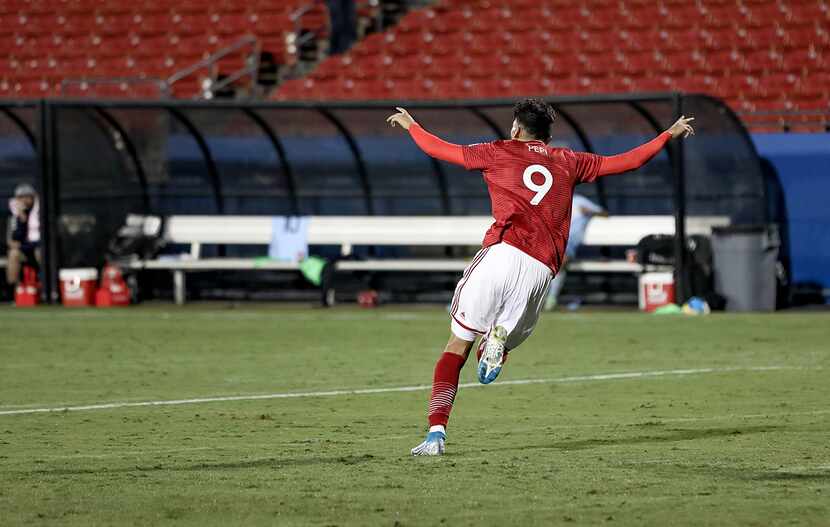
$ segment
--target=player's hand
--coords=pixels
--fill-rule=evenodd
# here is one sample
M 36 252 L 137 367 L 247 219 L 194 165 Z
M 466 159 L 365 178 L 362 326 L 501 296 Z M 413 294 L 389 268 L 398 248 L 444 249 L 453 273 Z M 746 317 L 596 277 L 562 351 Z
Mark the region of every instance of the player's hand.
M 395 107 L 398 112 L 390 116 L 386 119 L 386 122 L 391 124 L 392 128 L 397 125 L 401 126 L 404 130 L 408 130 L 412 124 L 416 123 L 415 122 L 411 115 L 403 108 L 399 107 Z
M 676 138 L 681 137 L 686 138 L 695 134 L 693 127 L 689 123 L 694 120 L 694 117 L 685 118 L 687 117 L 682 116 L 667 130 L 672 136 L 672 138 Z

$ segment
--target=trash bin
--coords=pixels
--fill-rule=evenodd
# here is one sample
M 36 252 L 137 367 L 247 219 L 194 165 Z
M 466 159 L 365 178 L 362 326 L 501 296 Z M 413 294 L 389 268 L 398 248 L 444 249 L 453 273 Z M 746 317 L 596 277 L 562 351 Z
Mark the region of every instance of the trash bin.
M 776 304 L 776 270 L 780 241 L 777 226 L 754 225 L 750 226 L 730 226 L 713 228 L 712 237 L 712 244 L 714 268 L 715 290 L 726 298 L 726 310 L 735 312 L 754 311 L 774 311 Z

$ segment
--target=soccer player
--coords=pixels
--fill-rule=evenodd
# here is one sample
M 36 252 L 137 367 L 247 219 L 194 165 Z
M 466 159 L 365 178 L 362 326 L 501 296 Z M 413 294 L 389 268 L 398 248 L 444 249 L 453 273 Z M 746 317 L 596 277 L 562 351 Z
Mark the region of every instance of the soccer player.
M 568 237 L 574 186 L 602 177 L 639 168 L 659 152 L 670 139 L 693 134 L 691 118 L 681 117 L 667 130 L 651 141 L 623 154 L 608 157 L 547 146 L 555 116 L 553 108 L 539 99 L 525 99 L 515 105 L 510 139 L 465 146 L 450 144 L 427 132 L 402 107 L 386 121 L 407 130 L 418 146 L 432 157 L 473 170 L 482 170 L 490 196 L 494 222 L 484 237 L 483 246 L 465 271 L 456 288 L 451 309 L 451 336 L 435 366 L 432 390 L 428 408 L 429 430 L 425 441 L 411 450 L 412 455 L 442 455 L 445 447 L 446 428 L 457 390 L 460 372 L 477 337 L 481 337 L 478 349 L 478 378 L 481 383 L 490 384 L 499 375 L 509 351 L 520 345 L 533 331 L 551 280 L 561 267 Z
M 571 220 L 565 254 L 562 264 L 551 283 L 544 306 L 545 311 L 552 311 L 558 303 L 558 296 L 564 283 L 568 263 L 575 258 L 579 247 L 582 243 L 585 232 L 591 219 L 596 216 L 607 217 L 608 213 L 602 207 L 579 194 L 574 194 L 572 205 Z

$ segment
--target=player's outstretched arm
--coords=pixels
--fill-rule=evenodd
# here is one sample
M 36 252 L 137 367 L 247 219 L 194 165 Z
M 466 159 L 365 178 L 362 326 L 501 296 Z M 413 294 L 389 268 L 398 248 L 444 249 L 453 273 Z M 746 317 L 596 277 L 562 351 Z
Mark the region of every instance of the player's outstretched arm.
M 429 133 L 420 126 L 404 108 L 397 107 L 398 113 L 389 116 L 386 121 L 393 127 L 397 125 L 408 131 L 413 139 L 422 151 L 434 158 L 458 165 L 464 166 L 464 157 L 462 147 L 458 145 L 447 142 Z
M 670 128 L 651 141 L 622 154 L 602 157 L 598 176 L 618 174 L 639 168 L 656 155 L 665 145 L 672 138 L 688 137 L 694 134 L 694 129 L 689 123 L 695 118 L 682 116 Z

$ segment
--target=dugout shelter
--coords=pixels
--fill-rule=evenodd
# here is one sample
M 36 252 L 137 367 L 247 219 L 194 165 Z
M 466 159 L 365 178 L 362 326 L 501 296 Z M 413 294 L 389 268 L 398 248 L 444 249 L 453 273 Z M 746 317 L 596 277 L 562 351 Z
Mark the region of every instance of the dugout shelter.
M 65 100 L 0 101 L 0 196 L 5 202 L 18 182 L 32 182 L 40 192 L 46 268 L 44 280 L 49 299 L 56 299 L 59 268 L 101 265 L 106 246 L 128 213 L 167 215 L 488 215 L 490 202 L 480 175 L 428 158 L 409 138 L 383 121 L 395 106 L 406 106 L 427 129 L 452 142 L 467 144 L 506 137 L 512 120 L 512 99 L 406 103 L 401 101 L 344 102 L 340 103 L 282 102 Z M 727 105 L 709 96 L 674 93 L 548 98 L 558 113 L 551 144 L 608 155 L 627 150 L 652 138 L 682 114 L 695 115 L 696 137 L 673 142 L 641 170 L 578 187 L 578 191 L 604 206 L 613 215 L 674 215 L 677 234 L 675 248 L 681 297 L 685 280 L 684 221 L 687 215 L 726 215 L 734 225 L 767 223 L 768 215 L 761 163 L 746 129 Z M 229 255 L 251 248 L 216 247 L 217 254 Z

